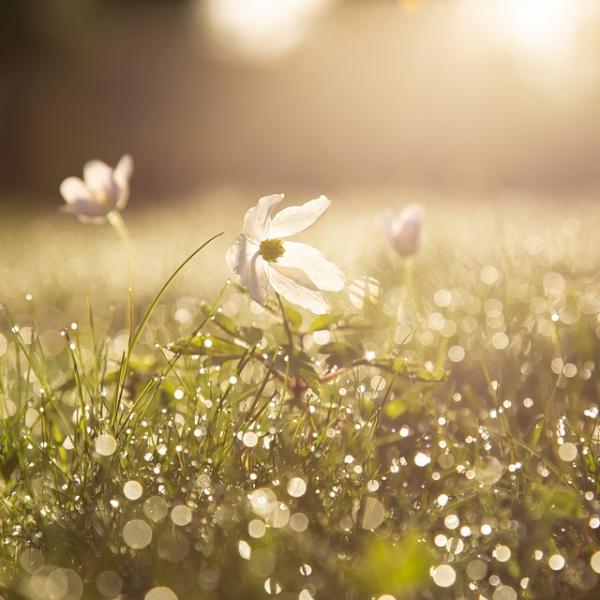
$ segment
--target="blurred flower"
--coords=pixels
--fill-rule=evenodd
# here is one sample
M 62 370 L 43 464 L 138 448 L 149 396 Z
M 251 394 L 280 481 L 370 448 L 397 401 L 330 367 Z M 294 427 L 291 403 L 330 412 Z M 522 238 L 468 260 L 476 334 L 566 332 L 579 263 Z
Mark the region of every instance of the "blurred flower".
M 84 176 L 83 180 L 77 177 L 69 177 L 60 184 L 60 192 L 67 204 L 62 208 L 66 212 L 76 215 L 81 221 L 99 223 L 104 222 L 111 211 L 120 211 L 124 209 L 129 197 L 129 182 L 133 169 L 133 161 L 130 155 L 124 155 L 114 170 L 99 159 L 87 162 L 84 166 Z
M 380 220 L 380 226 L 391 248 L 401 256 L 407 256 L 415 254 L 418 248 L 420 242 L 422 225 L 425 211 L 424 206 L 418 203 L 408 204 L 398 215 L 394 215 L 390 210 L 383 214 Z
M 285 208 L 273 216 L 274 207 L 283 200 L 284 194 L 273 194 L 260 199 L 257 206 L 248 210 L 244 219 L 243 230 L 237 239 L 237 243 L 228 250 L 226 257 L 228 266 L 237 273 L 242 284 L 247 287 L 252 297 L 263 305 L 271 288 L 290 302 L 304 307 L 319 315 L 330 311 L 329 303 L 320 291 L 340 291 L 344 285 L 344 276 L 336 266 L 325 259 L 318 250 L 306 244 L 285 241 L 281 239 L 303 231 L 316 222 L 329 206 L 331 202 L 323 195 L 302 205 Z

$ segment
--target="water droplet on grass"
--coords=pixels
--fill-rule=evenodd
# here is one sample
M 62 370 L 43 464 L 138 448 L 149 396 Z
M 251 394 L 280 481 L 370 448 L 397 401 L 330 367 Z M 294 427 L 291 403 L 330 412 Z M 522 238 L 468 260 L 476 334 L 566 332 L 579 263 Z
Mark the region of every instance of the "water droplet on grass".
M 132 480 L 125 483 L 123 487 L 123 492 L 126 497 L 130 500 L 137 500 L 142 496 L 143 492 L 143 488 L 141 484 L 136 481 Z
M 126 524 L 123 529 L 122 536 L 126 544 L 131 548 L 136 550 L 142 549 L 149 545 L 152 539 L 152 529 L 146 522 L 140 519 L 133 519 Z
M 453 567 L 447 564 L 443 564 L 433 568 L 432 576 L 435 583 L 437 585 L 440 587 L 449 587 L 453 585 L 456 579 L 456 573 Z
M 143 510 L 146 517 L 155 522 L 159 522 L 167 516 L 168 512 L 168 507 L 166 501 L 162 498 L 158 496 L 153 496 L 144 501 Z
M 117 448 L 117 444 L 115 439 L 112 435 L 108 434 L 100 434 L 95 440 L 94 445 L 96 453 L 102 456 L 111 456 L 115 452 Z
M 292 497 L 298 498 L 302 496 L 306 493 L 307 487 L 306 483 L 302 478 L 298 477 L 294 477 L 288 481 L 287 488 L 287 493 Z
M 170 588 L 166 587 L 156 587 L 152 589 L 145 595 L 144 600 L 178 600 L 176 595 Z
M 509 560 L 511 556 L 511 552 L 510 548 L 504 545 L 499 544 L 493 550 L 492 554 L 497 561 L 501 562 L 505 562 Z
M 100 594 L 108 598 L 113 598 L 121 592 L 122 586 L 122 580 L 120 576 L 116 571 L 108 570 L 100 573 L 96 578 L 96 588 Z
M 563 556 L 559 554 L 554 554 L 549 557 L 548 562 L 549 567 L 554 571 L 558 571 L 563 569 L 566 563 L 566 562 Z
M 188 506 L 181 504 L 174 507 L 171 512 L 171 519 L 176 525 L 181 526 L 185 526 L 189 524 L 192 520 L 192 512 Z
M 575 460 L 577 456 L 578 452 L 576 445 L 570 442 L 566 442 L 560 446 L 558 452 L 560 459 L 566 462 L 571 462 Z

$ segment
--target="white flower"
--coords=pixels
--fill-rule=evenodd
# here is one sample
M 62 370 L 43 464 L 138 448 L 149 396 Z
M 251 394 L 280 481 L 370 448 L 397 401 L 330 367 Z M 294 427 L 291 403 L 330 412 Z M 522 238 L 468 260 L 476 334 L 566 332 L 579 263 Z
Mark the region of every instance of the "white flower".
M 344 286 L 344 276 L 336 266 L 328 261 L 313 247 L 302 243 L 286 241 L 282 239 L 305 230 L 318 220 L 331 204 L 325 195 L 301 205 L 285 208 L 273 216 L 274 207 L 283 200 L 284 194 L 274 194 L 260 199 L 256 207 L 249 209 L 245 215 L 242 233 L 237 237 L 237 243 L 228 250 L 226 257 L 228 266 L 237 273 L 241 282 L 257 302 L 264 304 L 271 288 L 290 302 L 306 308 L 317 314 L 324 314 L 330 310 L 329 303 L 320 291 L 340 291 Z
M 424 217 L 425 210 L 423 205 L 417 203 L 413 203 L 406 206 L 399 214 L 395 216 L 388 210 L 380 219 L 380 226 L 391 248 L 401 256 L 407 256 L 415 254 L 420 243 L 422 224 Z
M 124 155 L 114 170 L 99 159 L 87 162 L 84 166 L 84 178 L 70 177 L 64 180 L 60 186 L 60 192 L 66 203 L 63 210 L 75 215 L 82 221 L 102 223 L 113 210 L 121 211 L 126 206 L 129 196 L 129 182 L 133 169 L 133 161 L 130 155 Z

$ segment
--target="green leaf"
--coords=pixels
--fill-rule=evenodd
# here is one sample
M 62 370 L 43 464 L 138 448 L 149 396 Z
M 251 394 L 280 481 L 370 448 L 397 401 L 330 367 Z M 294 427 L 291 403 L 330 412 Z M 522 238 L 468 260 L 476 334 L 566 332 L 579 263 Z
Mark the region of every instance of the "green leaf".
M 375 540 L 369 543 L 361 553 L 361 558 L 352 570 L 350 575 L 362 592 L 362 598 L 368 595 L 391 594 L 405 594 L 429 584 L 429 570 L 432 563 L 432 556 L 425 544 L 419 542 L 416 535 L 408 534 L 394 544 L 388 540 Z
M 328 355 L 326 360 L 329 367 L 338 366 L 338 367 L 349 366 L 356 360 L 358 360 L 363 354 L 361 346 L 358 349 L 343 342 L 331 342 L 324 345 L 320 348 L 320 353 Z
M 239 330 L 236 324 L 233 319 L 222 313 L 216 312 L 213 316 L 213 320 L 224 330 L 234 337 L 239 337 Z
M 399 398 L 387 403 L 384 409 L 385 415 L 393 419 L 397 418 L 406 412 L 408 408 L 407 403 L 402 399 Z
M 312 321 L 307 330 L 307 333 L 311 333 L 315 331 L 330 329 L 338 320 L 338 317 L 332 314 L 325 314 L 317 317 Z
M 544 424 L 544 418 L 540 418 L 534 427 L 530 435 L 529 444 L 532 448 L 536 449 L 540 439 Z
M 297 329 L 301 327 L 302 323 L 302 316 L 300 312 L 291 306 L 287 305 L 285 308 L 285 312 L 287 320 Z
M 148 356 L 142 357 L 136 356 L 132 356 L 129 361 L 129 365 L 132 370 L 138 373 L 142 373 L 147 374 L 153 371 L 156 366 L 156 360 L 154 356 Z
M 565 486 L 557 485 L 553 486 L 539 485 L 532 485 L 530 492 L 526 498 L 526 504 L 531 515 L 535 518 L 572 518 L 579 519 L 586 516 L 586 512 L 580 497 L 578 493 L 574 490 Z
M 385 356 L 381 357 L 376 357 L 372 362 L 371 360 L 371 365 L 377 368 L 391 370 L 397 373 L 402 373 L 406 371 L 406 365 L 407 361 L 403 357 L 393 356 Z
M 236 343 L 213 335 L 201 334 L 188 339 L 181 340 L 173 343 L 167 347 L 170 351 L 182 354 L 219 357 L 229 359 L 240 358 L 248 351 L 245 347 Z
M 254 327 L 240 327 L 239 333 L 237 337 L 239 337 L 245 341 L 249 345 L 255 345 L 259 343 L 262 339 L 264 334 L 260 328 Z
M 311 364 L 304 363 L 299 366 L 298 371 L 298 377 L 304 381 L 314 392 L 318 394 L 320 390 L 320 381 L 318 373 L 314 369 Z
M 11 476 L 18 463 L 17 453 L 12 450 L 8 451 L 4 448 L 2 454 L 2 459 L 0 463 L 0 473 L 5 480 L 9 480 Z

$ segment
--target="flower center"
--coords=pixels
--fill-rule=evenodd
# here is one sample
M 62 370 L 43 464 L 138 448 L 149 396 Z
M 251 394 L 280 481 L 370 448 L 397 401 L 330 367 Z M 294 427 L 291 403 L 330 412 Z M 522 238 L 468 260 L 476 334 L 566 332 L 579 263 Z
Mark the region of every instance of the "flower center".
M 105 190 L 101 189 L 97 189 L 96 191 L 95 189 L 93 194 L 95 199 L 97 203 L 103 206 L 107 205 L 109 201 L 109 199 L 108 195 Z
M 261 242 L 259 249 L 259 253 L 266 261 L 271 262 L 276 262 L 284 253 L 284 247 L 282 239 L 269 239 Z

